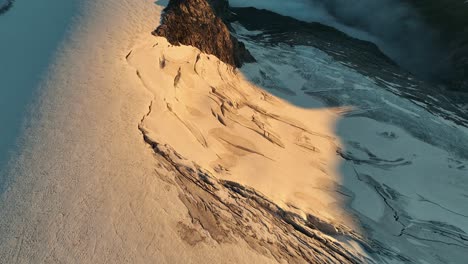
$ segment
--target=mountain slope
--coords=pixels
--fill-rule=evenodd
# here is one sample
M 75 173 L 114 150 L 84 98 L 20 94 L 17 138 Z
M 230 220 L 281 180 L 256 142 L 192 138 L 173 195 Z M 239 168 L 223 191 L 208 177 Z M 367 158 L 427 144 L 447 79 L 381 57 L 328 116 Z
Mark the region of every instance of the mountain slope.
M 249 241 L 253 237 L 259 253 L 279 260 L 344 262 L 334 254 L 338 252 L 348 261 L 417 263 L 421 260 L 431 263 L 455 263 L 466 256 L 467 239 L 466 210 L 461 206 L 466 200 L 463 195 L 466 184 L 467 148 L 466 113 L 442 95 L 442 91 L 398 68 L 371 44 L 351 38 L 331 28 L 317 24 L 300 22 L 265 11 L 250 9 L 234 9 L 232 28 L 258 61 L 234 71 L 216 58 L 205 54 L 195 47 L 168 45 L 164 38 L 151 39 L 132 50 L 128 57 L 142 83 L 154 96 L 148 111 L 139 126 L 144 138 L 158 156 L 163 157 L 183 175 L 177 182 L 186 192 L 181 194 L 194 221 L 202 224 L 198 232 L 206 232 L 219 241 L 230 239 L 229 230 L 239 239 Z M 286 227 L 308 236 L 332 241 L 340 250 L 306 240 L 307 247 L 316 255 L 299 254 L 302 250 L 276 251 L 292 241 L 276 231 Z M 224 211 L 224 205 L 239 213 L 238 204 L 250 211 L 245 222 Z M 278 218 L 256 217 L 265 199 Z M 269 238 L 256 224 L 257 220 L 269 227 L 275 238 Z M 245 198 L 257 201 L 248 205 L 241 202 Z M 272 221 L 281 228 L 271 229 Z M 298 250 L 297 241 L 289 245 Z M 243 226 L 249 226 L 250 232 L 246 233 Z M 209 197 L 219 202 L 207 202 Z M 155 60 L 159 68 L 154 70 Z M 446 192 L 437 192 L 442 187 Z
M 303 23 L 260 10 L 240 9 L 225 18 L 212 1 L 207 20 L 193 5 L 183 11 L 183 4 L 196 4 L 203 0 L 173 0 L 184 15 L 195 15 L 194 20 L 209 28 L 214 38 L 189 42 L 200 47 L 184 45 L 177 40 L 192 41 L 179 34 L 173 44 L 169 40 L 179 27 L 201 39 L 200 24 L 177 24 L 177 9 L 168 24 L 167 38 L 150 34 L 163 9 L 152 1 L 112 0 L 86 1 L 83 18 L 78 18 L 69 40 L 59 52 L 44 83 L 34 117 L 23 141 L 25 148 L 12 166 L 15 180 L 0 200 L 0 262 L 95 263 L 446 263 L 462 263 L 467 258 L 468 238 L 468 178 L 468 111 L 435 87 L 398 68 L 371 44 L 354 39 L 332 28 L 313 23 Z M 257 61 L 233 68 L 233 46 L 218 46 L 226 61 L 206 52 L 216 52 L 217 30 L 221 30 L 222 41 L 233 37 L 242 41 Z M 178 19 L 190 22 L 191 16 Z M 226 28 L 236 32 L 226 34 Z

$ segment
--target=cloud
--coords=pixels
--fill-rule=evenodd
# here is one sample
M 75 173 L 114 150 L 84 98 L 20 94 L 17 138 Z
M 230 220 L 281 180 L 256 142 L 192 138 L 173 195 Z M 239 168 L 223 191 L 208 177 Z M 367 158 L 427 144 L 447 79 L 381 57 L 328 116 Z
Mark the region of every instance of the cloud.
M 244 7 L 251 6 L 262 9 L 266 9 L 280 14 L 290 16 L 303 21 L 312 22 L 319 22 L 336 28 L 356 38 L 373 42 L 378 45 L 381 50 L 404 68 L 422 76 L 429 77 L 444 70 L 445 66 L 442 62 L 443 54 L 441 46 L 436 42 L 437 34 L 426 25 L 414 9 L 400 0 L 289 0 L 285 1 L 273 0 L 229 0 L 232 7 Z

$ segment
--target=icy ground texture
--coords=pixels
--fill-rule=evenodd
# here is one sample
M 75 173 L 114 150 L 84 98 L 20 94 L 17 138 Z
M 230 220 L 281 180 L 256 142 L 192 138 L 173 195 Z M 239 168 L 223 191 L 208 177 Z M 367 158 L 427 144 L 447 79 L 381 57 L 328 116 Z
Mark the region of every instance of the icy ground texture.
M 441 63 L 444 53 L 442 47 L 437 43 L 436 34 L 409 4 L 404 1 L 392 0 L 361 0 L 357 2 L 352 2 L 344 0 L 301 0 L 279 1 L 255 0 L 248 1 L 242 0 L 230 0 L 231 5 L 235 7 L 253 7 L 270 10 L 276 13 L 291 17 L 308 22 L 318 22 L 322 24 L 331 26 L 353 37 L 375 43 L 390 58 L 404 68 L 426 78 L 439 74 L 443 68 Z
M 403 87 L 399 84 L 386 82 L 358 74 L 352 66 L 337 62 L 319 50 L 304 46 L 260 46 L 248 42 L 248 47 L 260 63 L 246 66 L 242 70 L 253 81 L 272 93 L 296 105 L 308 108 L 346 107 L 350 110 L 342 112 L 335 126 L 335 134 L 345 146 L 337 152 L 342 158 L 338 168 L 341 175 L 341 185 L 349 197 L 349 205 L 354 214 L 358 215 L 365 234 L 404 257 L 401 261 L 420 263 L 462 263 L 468 256 L 468 191 L 468 131 L 465 119 L 445 109 L 447 106 L 436 102 L 445 102 L 446 98 L 431 97 L 429 103 L 400 95 L 418 87 Z M 323 102 L 321 106 L 313 105 L 315 99 Z
M 313 225 L 321 232 L 320 237 L 346 246 L 350 252 L 371 262 L 442 263 L 457 263 L 466 258 L 468 243 L 467 173 L 466 144 L 468 136 L 463 118 L 433 104 L 445 98 L 432 97 L 430 106 L 405 94 L 416 87 L 400 87 L 403 82 L 393 83 L 364 76 L 353 69 L 352 64 L 339 63 L 320 50 L 311 47 L 261 44 L 249 42 L 249 37 L 259 32 L 244 32 L 248 47 L 259 62 L 246 65 L 238 72 L 231 70 L 212 56 L 207 56 L 190 47 L 172 47 L 162 39 L 151 40 L 132 50 L 127 59 L 134 67 L 143 84 L 154 96 L 147 115 L 140 124 L 140 129 L 157 154 L 164 157 L 180 171 L 201 172 L 211 175 L 191 179 L 196 183 L 212 177 L 251 187 L 285 210 L 294 212 L 322 225 Z M 261 229 L 252 228 L 252 232 L 262 241 L 266 235 Z M 189 211 L 197 216 L 196 211 L 188 204 Z M 220 201 L 232 195 L 220 195 Z M 328 253 L 336 251 L 327 248 Z

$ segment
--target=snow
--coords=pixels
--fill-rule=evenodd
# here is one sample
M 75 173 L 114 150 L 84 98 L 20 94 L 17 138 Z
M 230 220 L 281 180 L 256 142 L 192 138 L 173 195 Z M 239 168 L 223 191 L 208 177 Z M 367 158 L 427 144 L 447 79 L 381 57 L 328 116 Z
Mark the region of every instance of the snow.
M 153 111 L 145 120 L 144 127 L 153 141 L 172 146 L 184 157 L 209 171 L 218 178 L 234 181 L 253 187 L 280 205 L 292 204 L 304 212 L 334 223 L 344 224 L 365 236 L 369 235 L 395 254 L 436 263 L 442 259 L 448 262 L 462 258 L 465 254 L 450 243 L 464 246 L 467 231 L 468 197 L 463 196 L 468 183 L 464 166 L 468 161 L 458 153 L 466 153 L 468 133 L 464 127 L 455 126 L 452 122 L 436 124 L 432 121 L 441 117 L 428 111 L 425 103 L 412 101 L 389 91 L 387 87 L 402 88 L 398 85 L 388 82 L 382 88 L 372 79 L 333 59 L 324 53 L 312 47 L 263 46 L 247 41 L 246 45 L 259 62 L 245 65 L 237 74 L 221 65 L 211 56 L 203 56 L 195 63 L 199 51 L 189 47 L 172 47 L 159 37 L 155 42 L 150 40 L 132 53 L 128 60 L 138 71 L 144 84 L 153 96 Z M 164 58 L 167 62 L 164 69 L 155 72 L 153 62 Z M 300 125 L 293 127 L 263 114 L 265 112 Z M 219 111 L 222 100 L 233 103 L 235 109 Z M 267 140 L 259 127 L 265 129 L 279 141 Z M 180 69 L 182 78 L 174 88 L 173 78 Z M 249 33 L 237 25 L 237 32 L 250 36 L 258 33 Z M 238 146 L 257 154 L 249 154 L 231 146 Z M 309 151 L 302 148 L 306 136 Z M 338 190 L 345 190 L 351 198 L 342 195 Z M 348 159 L 336 156 L 337 151 Z M 212 87 L 221 95 L 216 97 Z M 218 165 L 227 170 L 216 170 Z
M 65 36 L 73 18 L 78 9 L 77 1 L 46 0 L 29 2 L 25 1 L 16 1 L 12 10 L 6 15 L 0 17 L 0 51 L 2 51 L 2 59 L 0 65 L 0 122 L 1 126 L 0 149 L 0 194 L 3 190 L 8 179 L 3 170 L 8 160 L 20 142 L 18 135 L 26 125 L 25 118 L 30 114 L 29 107 L 35 100 L 40 81 L 54 57 L 55 51 Z
M 414 115 L 415 117 L 419 117 L 420 116 L 415 113 L 411 111 L 401 107 L 389 101 L 384 98 L 381 98 L 381 100 L 390 106 L 394 107 L 394 108 L 399 110 L 405 113 L 405 114 Z
M 439 111 L 427 111 L 428 105 L 422 102 L 411 101 L 386 90 L 393 86 L 396 92 L 400 85 L 386 82 L 385 90 L 370 79 L 355 72 L 352 65 L 345 65 L 331 61 L 328 56 L 310 47 L 301 47 L 276 49 L 272 47 L 258 47 L 252 43 L 246 44 L 259 61 L 259 65 L 249 65 L 244 72 L 256 83 L 263 83 L 263 88 L 293 104 L 308 108 L 317 108 L 317 103 L 307 103 L 307 97 L 326 102 L 323 107 L 346 107 L 353 111 L 335 112 L 341 115 L 336 121 L 333 136 L 338 138 L 342 144 L 342 151 L 354 159 L 340 162 L 334 176 L 341 185 L 354 195 L 348 206 L 357 212 L 361 221 L 367 225 L 374 237 L 391 248 L 397 248 L 403 255 L 418 258 L 429 263 L 441 263 L 439 257 L 448 262 L 466 258 L 466 254 L 459 250 L 458 246 L 446 246 L 444 243 L 466 246 L 466 240 L 455 237 L 462 236 L 466 239 L 468 231 L 468 198 L 465 193 L 468 186 L 468 158 L 462 153 L 468 153 L 468 129 L 443 118 L 441 114 L 456 115 L 440 107 L 436 107 Z M 293 93 L 283 93 L 273 84 L 289 83 L 289 79 L 277 74 L 271 64 L 272 58 L 285 58 L 274 60 L 273 64 L 288 65 L 287 70 L 291 73 L 291 65 L 296 68 L 296 72 L 307 72 L 306 85 L 306 94 L 295 86 L 287 86 Z M 271 78 L 272 82 L 261 81 L 261 77 L 256 74 L 255 66 L 259 68 Z M 440 101 L 436 98 L 431 98 L 434 105 Z M 425 238 L 429 240 L 417 239 L 418 243 L 414 243 L 414 238 Z M 400 217 L 398 221 L 394 220 L 395 213 Z M 337 163 L 331 160 L 324 163 Z M 441 241 L 432 243 L 428 240 Z
M 56 52 L 42 80 L 30 124 L 21 138 L 22 148 L 13 161 L 9 174 L 15 177 L 8 190 L 0 197 L 0 263 L 64 262 L 69 263 L 199 263 L 241 262 L 271 263 L 272 260 L 255 252 L 242 242 L 233 244 L 201 243 L 194 248 L 181 238 L 180 224 L 193 225 L 186 208 L 179 198 L 177 189 L 165 179 L 171 173 L 159 167 L 152 151 L 145 143 L 136 125 L 147 111 L 151 96 L 142 86 L 132 67 L 128 65 L 125 57 L 134 45 L 142 38 L 152 38 L 151 33 L 157 23 L 162 8 L 152 1 L 108 0 L 81 1 L 81 16 L 75 18 L 69 36 Z M 38 40 L 25 43 L 33 51 Z M 17 0 L 18 4 L 34 5 L 30 2 Z M 27 74 L 20 71 L 20 77 Z
M 259 62 L 234 70 L 210 55 L 202 54 L 193 47 L 168 45 L 167 40 L 150 35 L 163 8 L 150 1 L 108 0 L 85 2 L 83 17 L 77 18 L 66 43 L 60 47 L 41 84 L 42 88 L 31 124 L 22 140 L 25 146 L 16 157 L 11 172 L 16 178 L 0 201 L 0 257 L 10 263 L 36 260 L 90 263 L 102 262 L 173 263 L 198 262 L 267 263 L 273 260 L 255 252 L 244 243 L 201 243 L 194 247 L 184 242 L 178 228 L 180 223 L 193 224 L 186 208 L 170 183 L 170 171 L 166 171 L 143 140 L 139 128 L 153 141 L 170 146 L 186 159 L 186 163 L 196 164 L 220 179 L 238 182 L 253 188 L 284 208 L 294 208 L 302 215 L 311 214 L 327 223 L 350 228 L 359 236 L 376 242 L 372 254 L 348 236 L 339 242 L 354 252 L 388 263 L 398 263 L 401 256 L 423 263 L 455 263 L 467 258 L 467 252 L 459 248 L 467 247 L 468 217 L 467 174 L 468 130 L 428 111 L 426 104 L 413 102 L 381 87 L 374 80 L 339 62 L 317 49 L 303 46 L 263 46 L 247 41 L 246 45 Z M 300 1 L 292 1 L 284 9 L 301 8 Z M 237 34 L 257 35 L 237 26 Z M 397 91 L 399 85 L 386 83 Z

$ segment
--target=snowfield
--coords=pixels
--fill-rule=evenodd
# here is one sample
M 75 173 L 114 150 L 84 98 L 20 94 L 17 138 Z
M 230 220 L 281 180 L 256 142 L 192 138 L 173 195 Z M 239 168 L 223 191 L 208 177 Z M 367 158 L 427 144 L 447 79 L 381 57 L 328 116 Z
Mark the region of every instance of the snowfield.
M 170 45 L 167 40 L 150 34 L 157 24 L 163 7 L 151 1 L 107 0 L 86 2 L 67 42 L 59 51 L 43 83 L 38 105 L 22 142 L 24 147 L 12 165 L 11 174 L 14 180 L 0 200 L 0 262 L 139 263 L 238 263 L 320 262 L 341 263 L 460 263 L 468 258 L 468 131 L 465 118 L 436 103 L 446 100 L 436 95 L 419 100 L 401 95 L 401 91 L 415 88 L 363 75 L 350 64 L 336 61 L 321 50 L 309 46 L 270 45 L 254 42 L 250 37 L 259 34 L 236 25 L 237 33 L 258 61 L 236 70 L 193 47 Z
M 373 244 L 372 250 L 359 250 L 354 254 L 370 256 L 366 261 L 391 263 L 400 261 L 438 263 L 456 263 L 467 256 L 463 248 L 467 247 L 468 213 L 466 190 L 468 186 L 468 163 L 467 156 L 468 128 L 443 118 L 454 114 L 441 107 L 403 97 L 397 92 L 401 85 L 363 76 L 348 65 L 335 61 L 323 52 L 308 46 L 262 45 L 249 41 L 249 36 L 255 36 L 260 32 L 249 32 L 237 25 L 237 30 L 259 63 L 249 64 L 234 72 L 213 57 L 200 54 L 198 50 L 190 47 L 172 47 L 163 39 L 151 39 L 131 51 L 128 60 L 135 68 L 142 83 L 153 95 L 150 111 L 139 126 L 151 144 L 170 146 L 185 160 L 193 162 L 219 179 L 237 182 L 254 188 L 284 208 L 296 208 L 300 215 L 311 214 L 337 228 L 344 226 L 359 233 L 364 239 L 354 241 L 362 245 Z M 352 235 L 342 235 L 346 245 L 353 243 Z M 154 61 L 159 61 L 159 70 L 154 69 Z M 432 97 L 431 104 L 443 99 Z M 462 116 L 459 123 L 466 124 Z
M 297 106 L 314 109 L 345 108 L 335 119 L 333 135 L 342 143 L 337 152 L 342 158 L 334 173 L 340 186 L 350 197 L 348 204 L 354 215 L 358 215 L 365 233 L 376 239 L 388 249 L 415 262 L 440 263 L 459 263 L 467 255 L 468 211 L 466 190 L 468 186 L 468 130 L 465 119 L 459 115 L 456 120 L 460 125 L 443 117 L 455 115 L 435 104 L 439 99 L 433 98 L 429 104 L 439 111 L 429 110 L 426 104 L 398 95 L 399 84 L 387 83 L 383 86 L 371 78 L 358 74 L 351 66 L 336 62 L 319 50 L 309 47 L 291 47 L 284 45 L 266 47 L 247 42 L 248 47 L 260 63 L 245 66 L 242 70 L 251 80 L 267 90 Z M 317 100 L 323 104 L 312 103 Z

